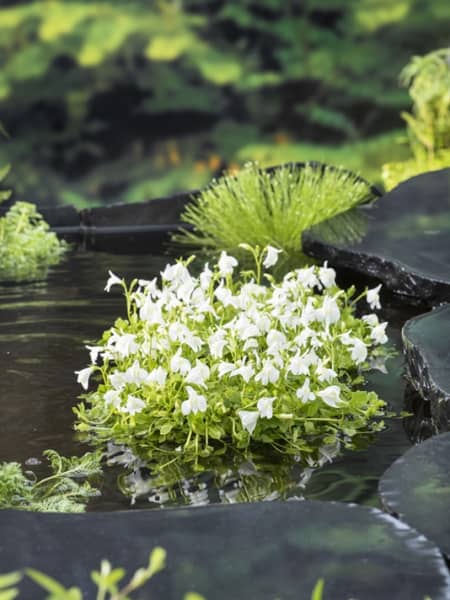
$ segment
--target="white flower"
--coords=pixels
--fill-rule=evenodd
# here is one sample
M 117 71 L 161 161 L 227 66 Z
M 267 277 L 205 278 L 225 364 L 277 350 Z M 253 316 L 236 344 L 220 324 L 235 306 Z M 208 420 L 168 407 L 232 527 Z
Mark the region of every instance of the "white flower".
M 353 346 L 351 349 L 351 357 L 353 361 L 357 364 L 359 364 L 365 361 L 368 353 L 366 345 L 359 339 L 355 338 L 353 341 Z
M 204 266 L 203 270 L 200 275 L 199 279 L 200 283 L 200 286 L 202 290 L 207 290 L 209 287 L 212 277 L 213 273 L 209 268 L 209 266 L 207 262 Z
M 297 277 L 297 281 L 303 286 L 307 288 L 312 288 L 318 285 L 319 282 L 315 274 L 315 268 L 316 267 L 312 266 L 308 268 L 300 269 L 296 270 L 295 273 Z
M 334 269 L 328 268 L 328 264 L 326 260 L 323 267 L 319 268 L 319 277 L 320 281 L 325 288 L 331 287 L 335 285 L 335 279 L 336 273 Z
M 189 360 L 185 358 L 181 355 L 181 349 L 178 349 L 175 355 L 171 359 L 170 368 L 173 373 L 179 373 L 184 376 L 189 372 L 191 368 L 191 364 Z
M 243 351 L 245 352 L 249 350 L 249 349 L 256 348 L 258 347 L 258 343 L 256 339 L 254 338 L 247 338 L 243 346 Z
M 233 363 L 224 361 L 218 364 L 218 373 L 220 378 L 222 378 L 225 374 L 229 373 L 234 370 L 237 366 Z
M 325 296 L 322 305 L 316 312 L 316 319 L 328 325 L 336 323 L 340 318 L 340 312 L 339 308 L 335 299 L 329 296 Z
M 257 326 L 249 320 L 249 319 L 245 314 L 241 314 L 237 320 L 229 323 L 230 328 L 235 329 L 239 338 L 244 341 L 252 337 L 258 336 L 260 332 Z
M 236 298 L 233 296 L 231 291 L 227 288 L 221 285 L 213 292 L 216 297 L 225 307 L 229 305 L 236 306 Z
M 302 325 L 306 327 L 313 321 L 317 318 L 316 312 L 317 312 L 313 305 L 313 301 L 312 298 L 308 298 L 307 302 L 302 311 L 301 316 L 301 321 Z
M 368 290 L 366 296 L 366 300 L 368 304 L 372 310 L 379 309 L 381 308 L 379 293 L 382 286 L 382 284 L 379 284 L 378 286 L 372 289 Z
M 154 302 L 149 296 L 139 310 L 139 316 L 141 320 L 146 321 L 151 325 L 157 324 L 158 325 L 164 325 L 165 323 L 164 316 L 163 318 L 161 307 L 158 303 Z
M 251 434 L 252 434 L 256 426 L 259 416 L 259 411 L 251 411 L 239 410 L 238 414 L 241 420 L 243 428 Z
M 277 354 L 281 351 L 285 349 L 287 345 L 287 340 L 285 335 L 281 332 L 272 328 L 268 333 L 266 339 L 268 348 L 267 352 L 270 354 Z
M 264 260 L 262 264 L 265 268 L 269 268 L 273 266 L 277 263 L 278 259 L 278 255 L 283 251 L 281 250 L 273 247 L 269 245 L 269 246 L 266 247 L 266 255 Z
M 378 316 L 376 314 L 372 313 L 373 314 L 365 315 L 361 319 L 365 322 L 370 326 L 373 327 L 375 327 L 379 322 Z
M 105 286 L 104 290 L 109 293 L 112 286 L 117 284 L 121 285 L 122 284 L 122 280 L 111 271 L 109 271 L 109 277 Z
M 126 406 L 124 410 L 124 412 L 131 414 L 129 415 L 133 415 L 142 411 L 142 410 L 145 406 L 145 402 L 137 397 L 132 395 L 128 395 Z
M 97 359 L 99 355 L 103 349 L 103 347 L 99 346 L 92 346 L 86 345 L 86 347 L 90 352 L 90 359 L 92 364 L 96 364 L 97 360 Z
M 321 397 L 324 402 L 328 405 L 334 408 L 339 407 L 343 400 L 340 397 L 340 390 L 339 386 L 332 385 L 317 393 L 317 395 Z
M 306 403 L 315 399 L 315 394 L 311 392 L 310 387 L 310 381 L 309 377 L 306 377 L 304 382 L 302 386 L 301 387 L 297 389 L 296 394 L 297 398 L 299 398 L 302 402 Z
M 385 332 L 386 326 L 387 326 L 387 322 L 382 322 L 384 323 L 380 323 L 374 327 L 373 328 L 370 335 L 371 339 L 373 339 L 376 344 L 385 344 L 388 340 L 388 338 Z
M 265 359 L 263 362 L 263 367 L 261 371 L 256 375 L 255 380 L 260 381 L 263 385 L 267 385 L 269 383 L 275 383 L 279 379 L 280 373 L 278 369 L 274 365 L 272 361 Z
M 87 390 L 89 385 L 89 379 L 93 371 L 95 370 L 94 367 L 88 367 L 79 371 L 75 371 L 75 374 L 77 374 L 77 382 L 80 383 L 84 390 Z
M 109 405 L 110 404 L 116 408 L 117 409 L 120 407 L 122 399 L 121 398 L 120 391 L 116 390 L 107 390 L 104 395 L 104 400 L 105 404 Z
M 319 382 L 328 382 L 334 378 L 335 378 L 337 374 L 336 373 L 333 369 L 328 368 L 323 365 L 323 363 L 320 363 L 316 368 L 316 373 L 318 377 Z
M 124 386 L 125 386 L 127 382 L 126 380 L 125 373 L 119 371 L 115 371 L 110 374 L 109 373 L 108 379 L 111 384 L 115 390 L 122 390 Z
M 220 257 L 218 261 L 219 272 L 220 276 L 225 277 L 225 276 L 233 273 L 234 267 L 238 266 L 238 261 L 233 257 L 229 255 L 224 251 L 222 251 Z
M 202 395 L 197 393 L 192 387 L 188 386 L 186 388 L 188 395 L 188 399 L 182 402 L 181 406 L 181 410 L 182 414 L 186 416 L 191 413 L 196 414 L 199 412 L 205 412 L 207 407 L 207 401 L 206 397 Z
M 117 354 L 124 358 L 131 354 L 135 353 L 139 347 L 136 341 L 136 335 L 127 333 L 122 335 L 113 334 L 108 342 L 108 347 L 112 347 Z
M 210 370 L 208 366 L 204 363 L 196 359 L 195 367 L 191 369 L 186 378 L 186 383 L 190 383 L 206 387 L 205 380 L 210 376 Z
M 271 419 L 273 415 L 273 402 L 275 401 L 276 397 L 263 397 L 258 400 L 257 406 L 259 414 L 262 418 L 266 418 Z
M 294 375 L 300 375 L 304 374 L 304 375 L 308 374 L 309 370 L 309 366 L 307 361 L 305 361 L 303 357 L 298 351 L 292 358 L 288 366 L 288 370 Z
M 127 383 L 132 384 L 141 385 L 145 381 L 149 374 L 146 370 L 141 368 L 139 363 L 136 359 L 131 366 L 127 369 L 123 375 L 124 379 Z
M 317 334 L 307 326 L 302 329 L 302 330 L 299 335 L 297 335 L 294 339 L 294 340 L 297 345 L 297 346 L 302 347 L 307 343 L 310 338 L 314 338 Z
M 247 384 L 251 378 L 254 374 L 254 369 L 252 365 L 243 363 L 239 367 L 230 372 L 230 377 L 232 377 L 240 375 Z
M 165 385 L 167 377 L 167 372 L 163 367 L 159 366 L 151 371 L 148 376 L 147 378 L 147 382 L 149 383 L 153 383 L 162 387 Z
M 183 284 L 191 280 L 191 276 L 186 266 L 180 262 L 172 265 L 168 264 L 165 268 L 161 275 L 163 281 L 167 281 L 171 283 L 174 289 L 176 289 Z

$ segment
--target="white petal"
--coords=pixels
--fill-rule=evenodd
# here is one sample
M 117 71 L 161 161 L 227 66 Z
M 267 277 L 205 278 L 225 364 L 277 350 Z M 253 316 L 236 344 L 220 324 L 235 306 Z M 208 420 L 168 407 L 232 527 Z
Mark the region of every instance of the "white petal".
M 120 285 L 122 284 L 122 280 L 111 271 L 109 271 L 109 278 L 104 289 L 106 292 L 110 292 L 111 287 L 114 285 Z
M 243 428 L 252 434 L 256 426 L 259 416 L 259 412 L 255 411 L 246 411 L 242 410 L 237 412 L 241 420 Z

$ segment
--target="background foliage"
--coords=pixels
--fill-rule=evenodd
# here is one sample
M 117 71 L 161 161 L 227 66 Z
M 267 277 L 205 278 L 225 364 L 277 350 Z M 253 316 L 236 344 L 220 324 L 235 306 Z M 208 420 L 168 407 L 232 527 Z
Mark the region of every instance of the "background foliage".
M 3 1 L 0 7 L 0 114 L 12 137 L 0 150 L 0 164 L 11 162 L 15 165 L 8 182 L 22 198 L 42 203 L 73 202 L 80 206 L 90 203 L 139 200 L 201 185 L 225 168 L 234 168 L 252 158 L 267 164 L 288 160 L 321 159 L 356 169 L 371 179 L 378 177 L 380 163 L 407 157 L 408 152 L 397 142 L 403 126 L 399 112 L 410 107 L 406 91 L 398 86 L 398 74 L 411 57 L 449 44 L 450 6 L 447 0 L 345 0 L 238 0 L 163 0 L 148 2 L 133 0 L 27 0 L 19 2 Z

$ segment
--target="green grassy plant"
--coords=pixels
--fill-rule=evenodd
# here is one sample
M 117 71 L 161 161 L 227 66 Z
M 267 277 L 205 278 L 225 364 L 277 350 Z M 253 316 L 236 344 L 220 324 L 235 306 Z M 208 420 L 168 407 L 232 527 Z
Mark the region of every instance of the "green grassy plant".
M 83 512 L 88 501 L 93 495 L 98 495 L 98 491 L 86 479 L 101 473 L 101 453 L 97 452 L 86 453 L 81 457 L 63 457 L 53 450 L 48 450 L 43 452 L 50 464 L 51 474 L 43 479 L 38 480 L 34 474 L 29 472 L 24 472 L 20 464 L 15 462 L 0 463 L 0 509 L 6 509 L 25 510 L 41 512 Z
M 235 176 L 225 176 L 211 184 L 198 198 L 190 203 L 182 215 L 182 220 L 194 226 L 194 231 L 184 231 L 173 238 L 176 243 L 192 248 L 199 248 L 216 252 L 224 250 L 239 256 L 244 254 L 240 247 L 242 243 L 261 246 L 272 245 L 283 250 L 285 259 L 301 262 L 303 258 L 301 251 L 301 236 L 302 232 L 317 223 L 342 212 L 371 197 L 369 185 L 348 171 L 328 167 L 318 168 L 308 165 L 303 168 L 287 165 L 268 173 L 262 170 L 255 163 L 251 163 Z

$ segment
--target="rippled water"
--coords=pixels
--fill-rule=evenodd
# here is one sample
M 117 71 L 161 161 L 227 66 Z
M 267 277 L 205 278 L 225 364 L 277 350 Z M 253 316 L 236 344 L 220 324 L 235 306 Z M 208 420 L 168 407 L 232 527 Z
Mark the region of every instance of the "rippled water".
M 83 344 L 95 341 L 116 317 L 124 313 L 124 305 L 120 292 L 114 288 L 109 295 L 103 291 L 109 269 L 128 279 L 136 277 L 148 279 L 157 274 L 168 261 L 167 257 L 138 255 L 129 256 L 79 252 L 71 255 L 65 263 L 53 270 L 46 282 L 0 287 L 0 353 L 3 370 L 0 403 L 0 461 L 27 461 L 40 457 L 43 450 L 53 448 L 66 455 L 83 453 L 87 447 L 75 439 L 72 408 L 81 390 L 75 379 L 74 371 L 86 366 L 89 358 Z M 281 488 L 281 497 L 306 497 L 324 500 L 338 500 L 378 505 L 376 490 L 379 477 L 389 465 L 411 445 L 404 422 L 401 418 L 388 418 L 386 430 L 376 436 L 366 449 L 345 452 L 342 456 L 312 473 L 304 487 L 300 488 L 298 482 L 306 479 L 299 466 L 288 464 L 284 458 L 260 457 L 252 462 L 236 459 L 212 472 L 203 473 L 180 485 L 156 490 L 149 482 L 149 474 L 144 468 L 131 480 L 138 496 L 134 504 L 119 489 L 116 478 L 121 474 L 121 487 L 130 487 L 120 467 L 106 468 L 101 497 L 93 500 L 89 510 L 114 510 L 132 507 L 153 507 L 178 504 L 202 504 L 210 502 L 230 502 L 248 499 L 276 498 Z M 405 392 L 403 376 L 403 358 L 400 354 L 388 362 L 388 376 L 376 371 L 370 375 L 368 385 L 379 393 L 396 413 L 403 409 Z M 384 316 L 391 324 L 389 333 L 391 339 L 399 348 L 401 323 L 418 311 L 390 306 Z

